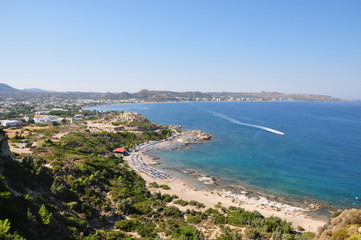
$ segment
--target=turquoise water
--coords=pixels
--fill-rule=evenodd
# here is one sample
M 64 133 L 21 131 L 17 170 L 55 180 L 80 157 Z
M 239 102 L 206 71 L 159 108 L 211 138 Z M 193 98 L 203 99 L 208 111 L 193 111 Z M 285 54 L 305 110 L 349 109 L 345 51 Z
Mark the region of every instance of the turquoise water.
M 361 102 L 221 102 L 219 103 L 171 103 L 127 105 L 96 107 L 91 109 L 104 110 L 114 110 L 135 111 L 143 114 L 152 121 L 163 124 L 176 125 L 182 125 L 184 129 L 199 129 L 210 133 L 215 137 L 212 141 L 201 145 L 193 145 L 190 150 L 172 151 L 156 151 L 151 154 L 158 156 L 170 167 L 198 169 L 213 176 L 217 176 L 223 179 L 225 184 L 235 184 L 240 183 L 246 186 L 262 189 L 269 193 L 286 195 L 296 198 L 312 198 L 340 207 L 356 207 L 361 208 L 361 197 Z M 286 135 L 277 134 L 282 132 Z

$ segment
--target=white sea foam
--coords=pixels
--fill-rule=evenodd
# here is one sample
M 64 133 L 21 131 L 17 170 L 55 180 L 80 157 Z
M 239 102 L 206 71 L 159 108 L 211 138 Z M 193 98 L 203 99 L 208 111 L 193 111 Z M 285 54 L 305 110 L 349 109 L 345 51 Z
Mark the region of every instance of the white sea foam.
M 285 133 L 268 127 L 256 125 L 242 122 L 235 119 L 226 115 L 217 113 L 215 113 L 212 115 L 220 117 L 229 121 L 233 123 L 241 125 L 255 128 L 259 129 L 273 133 L 281 135 L 285 135 Z

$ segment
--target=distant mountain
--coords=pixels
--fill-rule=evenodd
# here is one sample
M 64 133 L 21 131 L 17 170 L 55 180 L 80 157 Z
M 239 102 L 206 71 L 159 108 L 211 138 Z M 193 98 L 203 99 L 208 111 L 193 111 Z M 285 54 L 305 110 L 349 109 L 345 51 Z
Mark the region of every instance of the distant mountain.
M 144 89 L 136 93 L 122 92 L 109 92 L 105 93 L 97 92 L 81 92 L 77 91 L 67 92 L 56 92 L 35 88 L 20 90 L 13 88 L 3 83 L 0 83 L 0 96 L 16 97 L 21 99 L 23 98 L 40 97 L 38 96 L 47 97 L 64 97 L 68 99 L 95 99 L 99 100 L 103 99 L 118 100 L 126 100 L 133 99 L 145 102 L 168 102 L 191 101 L 351 101 L 353 100 L 341 99 L 325 95 L 303 94 L 290 94 L 275 92 L 209 92 L 189 91 L 185 92 L 165 91 L 150 90 Z
M 16 89 L 6 84 L 2 83 L 0 83 L 0 93 L 12 93 L 21 92 L 21 90 Z
M 47 91 L 42 89 L 36 88 L 27 88 L 22 90 L 25 92 L 36 93 L 44 93 L 49 91 Z

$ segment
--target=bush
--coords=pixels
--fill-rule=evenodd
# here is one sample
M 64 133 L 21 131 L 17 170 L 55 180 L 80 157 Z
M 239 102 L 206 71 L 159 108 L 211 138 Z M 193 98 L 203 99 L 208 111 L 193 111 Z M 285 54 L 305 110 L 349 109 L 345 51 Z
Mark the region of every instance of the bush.
M 305 230 L 302 226 L 298 226 L 297 229 L 299 231 L 305 231 Z
M 219 214 L 219 211 L 217 209 L 209 208 L 203 212 L 208 215 Z
M 155 182 L 153 182 L 149 184 L 150 187 L 155 188 L 159 188 L 159 185 Z
M 76 194 L 68 189 L 62 179 L 58 176 L 56 177 L 55 177 L 52 185 L 50 189 L 51 193 L 55 196 L 65 200 L 68 201 L 73 201 L 77 199 Z
M 142 215 L 150 213 L 152 210 L 149 204 L 150 203 L 145 201 L 143 202 L 133 204 L 133 207 L 137 213 L 142 214 Z
M 140 224 L 135 220 L 130 219 L 132 220 L 125 219 L 127 220 L 122 220 L 115 223 L 115 228 L 122 230 L 126 232 L 132 232 L 136 230 L 138 228 Z
M 164 215 L 166 216 L 170 216 L 176 218 L 181 218 L 182 216 L 182 212 L 177 208 L 173 206 L 169 206 L 171 207 L 165 207 L 164 210 Z
M 179 205 L 184 206 L 188 205 L 188 201 L 183 200 L 181 199 L 177 199 L 179 200 L 175 200 L 174 203 L 174 204 L 178 204 Z
M 349 238 L 346 239 L 349 240 L 361 240 L 361 234 L 357 233 L 352 234 Z
M 343 228 L 338 230 L 332 234 L 331 240 L 343 240 L 349 237 L 348 233 L 346 228 Z
M 163 197 L 162 201 L 168 203 L 172 201 L 173 200 L 172 196 L 168 195 L 170 194 L 165 194 L 161 197 Z
M 164 190 L 170 190 L 171 188 L 167 185 L 160 185 L 159 187 L 163 189 Z
M 211 222 L 215 224 L 226 224 L 227 222 L 227 221 L 226 217 L 222 214 L 214 214 L 211 218 Z
M 249 229 L 249 228 L 245 230 L 245 236 L 249 239 L 261 239 L 261 237 L 260 232 L 256 229 Z
M 172 238 L 186 240 L 199 240 L 203 239 L 203 237 L 201 233 L 195 228 L 191 226 L 187 226 L 183 225 L 179 227 L 174 229 L 172 234 Z
M 253 226 L 254 223 L 259 221 L 264 218 L 259 212 L 255 211 L 252 212 L 246 211 L 239 210 L 241 211 L 231 212 L 227 213 L 227 220 L 228 224 L 235 226 L 240 226 L 249 225 Z
M 190 202 L 189 200 L 189 205 L 192 206 L 196 206 L 198 208 L 203 208 L 206 206 L 204 204 L 197 201 L 191 200 Z
M 197 224 L 201 222 L 202 220 L 200 217 L 196 216 L 187 216 L 187 222 L 190 223 Z
M 299 240 L 311 240 L 315 238 L 315 233 L 309 232 L 303 232 L 302 234 L 297 236 L 296 239 Z
M 143 237 L 148 237 L 154 239 L 157 235 L 154 230 L 155 230 L 156 226 L 154 223 L 149 222 L 144 225 L 139 225 L 138 230 L 137 229 L 138 234 L 142 236 Z

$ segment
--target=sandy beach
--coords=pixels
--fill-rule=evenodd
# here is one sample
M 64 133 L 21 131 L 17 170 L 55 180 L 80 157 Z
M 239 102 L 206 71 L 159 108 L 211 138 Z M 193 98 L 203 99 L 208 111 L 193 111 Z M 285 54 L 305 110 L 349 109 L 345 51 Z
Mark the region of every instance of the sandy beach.
M 257 211 L 266 217 L 274 216 L 291 222 L 296 229 L 299 226 L 303 227 L 306 231 L 316 232 L 318 228 L 323 226 L 326 222 L 324 220 L 312 218 L 308 214 L 309 210 L 270 200 L 263 196 L 253 197 L 246 196 L 246 194 L 235 194 L 225 190 L 219 190 L 215 191 L 207 190 L 198 190 L 192 187 L 190 182 L 188 182 L 182 179 L 152 177 L 141 171 L 132 163 L 131 159 L 132 155 L 137 154 L 144 162 L 147 166 L 158 164 L 152 158 L 146 154 L 146 151 L 138 151 L 124 158 L 134 170 L 138 172 L 147 183 L 149 187 L 150 183 L 155 182 L 159 184 L 166 184 L 172 189 L 168 190 L 164 190 L 159 188 L 148 188 L 153 192 L 160 192 L 164 194 L 176 195 L 181 199 L 188 201 L 193 200 L 203 203 L 206 207 L 205 209 L 213 207 L 220 203 L 225 207 L 234 206 L 241 207 L 249 211 Z M 175 141 L 182 142 L 186 136 L 180 135 L 175 138 L 156 144 L 155 148 L 161 148 Z M 176 205 L 178 207 L 182 210 L 193 207 L 189 206 L 183 207 Z M 186 139 L 190 139 L 188 135 Z

